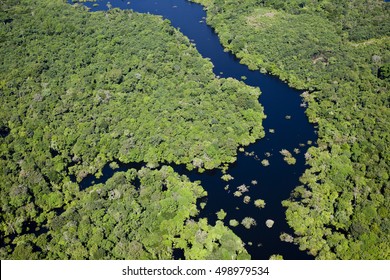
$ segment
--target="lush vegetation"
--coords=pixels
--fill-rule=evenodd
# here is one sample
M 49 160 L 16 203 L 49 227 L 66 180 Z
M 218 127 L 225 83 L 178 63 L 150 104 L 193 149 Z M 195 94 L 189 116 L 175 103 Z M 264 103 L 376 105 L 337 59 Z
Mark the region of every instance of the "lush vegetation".
M 163 162 L 185 164 L 190 168 L 211 169 L 235 160 L 237 146 L 251 143 L 263 135 L 261 121 L 264 116 L 258 101 L 259 91 L 233 79 L 216 79 L 212 72 L 212 64 L 201 57 L 186 37 L 172 27 L 169 22 L 158 17 L 113 9 L 107 12 L 88 13 L 81 5 L 70 6 L 63 1 L 7 0 L 0 2 L 0 167 L 1 212 L 0 216 L 1 258 L 57 258 L 61 259 L 108 258 L 171 258 L 174 248 L 184 249 L 185 258 L 249 258 L 239 239 L 220 222 L 211 228 L 206 220 L 192 221 L 196 213 L 196 199 L 205 194 L 200 186 L 187 180 L 166 167 L 156 170 L 143 169 L 137 172 L 118 173 L 105 184 L 100 184 L 86 191 L 79 191 L 78 184 L 69 180 L 72 175 L 80 182 L 87 174 L 100 175 L 104 164 L 118 160 L 125 162 L 145 162 L 151 167 Z
M 307 250 L 318 259 L 390 259 L 390 253 L 390 145 L 389 75 L 390 51 L 390 4 L 380 0 L 354 1 L 340 1 L 332 0 L 316 1 L 306 0 L 294 1 L 272 0 L 195 0 L 206 6 L 209 22 L 216 30 L 225 48 L 232 52 L 251 68 L 277 75 L 297 88 L 308 90 L 303 95 L 303 102 L 308 105 L 307 114 L 311 122 L 318 124 L 318 147 L 311 147 L 305 155 L 309 167 L 301 178 L 302 185 L 296 189 L 290 200 L 284 202 L 288 222 L 295 231 L 296 239 L 302 250 Z
M 209 226 L 206 219 L 202 219 L 196 222 L 192 218 L 197 214 L 196 199 L 206 195 L 200 184 L 189 182 L 187 178 L 174 173 L 172 168 L 164 166 L 159 170 L 152 170 L 144 168 L 138 171 L 131 169 L 126 172 L 118 172 L 104 184 L 95 185 L 89 192 L 77 192 L 77 184 L 68 182 L 73 189 L 63 195 L 73 198 L 67 204 L 65 212 L 55 214 L 50 212 L 47 216 L 47 225 L 40 230 L 39 235 L 30 227 L 29 232 L 18 236 L 14 239 L 11 259 L 40 259 L 44 258 L 57 259 L 172 259 L 173 249 L 182 249 L 186 259 L 233 259 L 249 257 L 244 248 L 239 238 L 220 222 L 213 227 Z M 38 226 L 32 222 L 27 226 Z

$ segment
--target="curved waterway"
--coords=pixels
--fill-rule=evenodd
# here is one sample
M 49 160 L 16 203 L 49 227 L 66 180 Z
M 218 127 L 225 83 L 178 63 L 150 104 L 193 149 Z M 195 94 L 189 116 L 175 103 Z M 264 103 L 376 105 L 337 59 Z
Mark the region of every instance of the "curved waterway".
M 239 152 L 236 162 L 229 167 L 227 173 L 233 176 L 234 180 L 227 182 L 221 180 L 222 173 L 218 170 L 201 173 L 186 170 L 184 166 L 173 166 L 178 173 L 186 175 L 192 180 L 199 180 L 208 193 L 206 207 L 200 211 L 200 217 L 206 217 L 211 225 L 215 224 L 217 217 L 215 213 L 221 209 L 228 213 L 224 222 L 228 226 L 230 218 L 240 221 L 246 217 L 253 217 L 258 225 L 248 230 L 241 225 L 230 228 L 245 242 L 247 250 L 254 259 L 267 259 L 274 254 L 280 254 L 286 259 L 311 259 L 312 257 L 301 251 L 294 244 L 281 241 L 279 235 L 284 232 L 292 234 L 292 230 L 285 221 L 285 210 L 280 203 L 289 197 L 292 190 L 299 185 L 299 178 L 305 169 L 304 155 L 308 147 L 316 142 L 316 136 L 314 126 L 309 123 L 301 104 L 300 92 L 291 88 L 286 84 L 275 77 L 250 70 L 239 62 L 232 54 L 225 52 L 212 28 L 205 23 L 206 14 L 201 5 L 182 0 L 134 0 L 130 2 L 118 0 L 111 0 L 109 4 L 114 8 L 131 9 L 136 12 L 160 15 L 167 19 L 194 43 L 203 57 L 209 58 L 214 65 L 214 73 L 222 78 L 230 77 L 244 81 L 248 85 L 261 88 L 262 93 L 258 101 L 263 105 L 267 117 L 263 123 L 266 134 L 264 138 L 245 148 L 245 152 Z M 279 151 L 283 149 L 290 151 L 297 160 L 295 165 L 287 165 Z M 92 11 L 107 10 L 107 0 L 98 1 L 94 7 L 92 3 L 85 3 Z M 103 170 L 103 176 L 94 183 L 105 182 L 115 172 L 106 166 Z M 244 193 L 240 198 L 232 195 L 242 183 L 249 187 L 249 191 Z M 253 201 L 257 199 L 265 199 L 266 205 L 264 209 L 255 208 Z M 81 183 L 81 189 L 93 185 L 94 178 L 90 176 Z M 265 223 L 267 219 L 273 219 L 275 223 L 272 228 L 268 228 Z M 245 195 L 251 196 L 251 203 L 245 204 L 242 200 Z M 271 165 L 265 167 L 261 163 L 262 159 L 267 159 Z M 121 165 L 120 171 L 133 166 L 131 165 Z

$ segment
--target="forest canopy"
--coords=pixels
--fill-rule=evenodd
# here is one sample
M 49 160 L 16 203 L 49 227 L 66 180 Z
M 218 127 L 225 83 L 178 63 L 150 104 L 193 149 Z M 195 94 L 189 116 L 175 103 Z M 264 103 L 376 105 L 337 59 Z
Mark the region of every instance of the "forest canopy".
M 261 122 L 264 117 L 262 108 L 258 102 L 259 91 L 233 79 L 217 79 L 212 72 L 212 64 L 201 57 L 189 40 L 160 17 L 113 9 L 106 12 L 89 12 L 80 5 L 71 6 L 64 1 L 5 0 L 0 2 L 0 181 L 1 195 L 0 234 L 1 240 L 0 257 L 18 259 L 43 258 L 58 259 L 110 258 L 171 259 L 175 248 L 183 250 L 185 258 L 249 258 L 240 240 L 220 222 L 213 226 L 208 225 L 206 220 L 195 221 L 196 199 L 205 195 L 198 183 L 191 183 L 165 166 L 158 170 L 143 169 L 136 172 L 119 173 L 104 184 L 100 184 L 87 191 L 80 191 L 77 183 L 69 179 L 74 175 L 78 183 L 89 174 L 101 175 L 101 168 L 110 162 L 144 162 L 156 167 L 159 163 L 187 164 L 188 168 L 209 169 L 220 167 L 222 163 L 234 162 L 238 145 L 247 145 L 264 136 Z M 155 241 L 163 235 L 163 242 Z
M 295 230 L 296 240 L 302 250 L 306 250 L 319 259 L 390 259 L 390 253 L 390 148 L 389 70 L 390 56 L 390 4 L 381 0 L 351 1 L 324 0 L 320 1 L 303 0 L 297 1 L 269 0 L 193 0 L 204 5 L 207 11 L 207 22 L 214 27 L 226 50 L 233 53 L 252 69 L 277 75 L 294 87 L 307 90 L 302 96 L 308 106 L 306 113 L 311 122 L 318 124 L 318 147 L 311 147 L 305 156 L 309 167 L 301 177 L 302 186 L 297 187 L 291 198 L 284 202 L 288 224 Z

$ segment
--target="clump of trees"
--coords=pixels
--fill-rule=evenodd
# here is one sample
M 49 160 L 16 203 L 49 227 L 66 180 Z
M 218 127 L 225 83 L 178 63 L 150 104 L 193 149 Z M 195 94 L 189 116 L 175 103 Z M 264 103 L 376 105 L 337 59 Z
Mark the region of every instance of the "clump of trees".
M 237 220 L 233 219 L 231 219 L 230 221 L 229 219 L 229 224 L 231 227 L 235 227 L 239 225 L 239 222 Z
M 257 199 L 254 201 L 254 205 L 258 208 L 264 208 L 266 204 L 264 200 L 262 199 Z
M 263 159 L 261 162 L 262 165 L 265 166 L 269 166 L 270 164 L 268 159 Z
M 280 240 L 284 242 L 293 243 L 294 241 L 293 235 L 292 237 L 291 235 L 286 233 L 282 233 L 280 236 Z
M 288 150 L 284 149 L 283 149 L 279 152 L 285 157 L 283 158 L 288 164 L 292 165 L 296 163 L 296 160 Z
M 251 198 L 251 197 L 247 195 L 248 196 L 244 196 L 243 202 L 246 204 L 248 204 L 250 202 Z
M 283 256 L 278 254 L 274 254 L 270 256 L 269 260 L 283 260 Z
M 224 220 L 227 214 L 223 209 L 220 209 L 216 214 L 219 220 Z
M 274 224 L 274 221 L 271 219 L 267 219 L 265 223 L 268 228 L 272 228 Z
M 252 226 L 256 226 L 257 224 L 255 219 L 251 217 L 245 217 L 241 222 L 241 223 L 246 229 L 250 229 Z
M 236 191 L 233 193 L 235 197 L 241 197 L 242 196 L 242 192 L 238 191 Z
M 234 177 L 229 174 L 225 174 L 221 176 L 221 179 L 225 181 L 229 181 L 234 179 Z

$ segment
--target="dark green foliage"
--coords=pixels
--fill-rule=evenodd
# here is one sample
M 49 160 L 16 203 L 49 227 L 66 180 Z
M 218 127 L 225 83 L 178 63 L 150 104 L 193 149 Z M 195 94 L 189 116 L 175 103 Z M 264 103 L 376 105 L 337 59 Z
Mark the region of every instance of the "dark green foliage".
M 196 212 L 191 190 L 182 189 L 182 202 L 190 208 L 177 212 L 176 201 L 159 193 L 142 193 L 163 187 L 161 180 L 149 180 L 147 176 L 139 176 L 144 182 L 139 192 L 132 187 L 133 178 L 115 177 L 116 186 L 100 186 L 88 193 L 80 193 L 78 184 L 70 181 L 71 174 L 79 181 L 89 174 L 101 175 L 100 169 L 107 163 L 117 159 L 125 163 L 143 161 L 151 165 L 161 162 L 185 163 L 189 168 L 210 169 L 235 160 L 237 146 L 250 144 L 263 135 L 261 124 L 264 115 L 258 101 L 259 91 L 233 79 L 216 79 L 212 72 L 212 64 L 202 58 L 186 37 L 172 27 L 169 22 L 158 17 L 113 9 L 107 12 L 90 13 L 79 5 L 71 6 L 62 1 L 5 0 L 0 2 L 0 182 L 1 197 L 0 234 L 1 240 L 0 257 L 5 258 L 95 258 L 169 258 L 174 244 L 173 237 Z M 129 196 L 120 197 L 127 205 L 117 205 L 111 196 L 116 197 L 116 188 Z M 120 224 L 117 215 L 119 207 L 125 207 L 129 217 L 123 217 L 127 224 Z M 209 246 L 203 255 L 210 258 L 219 247 L 215 243 L 212 251 Z M 161 219 L 156 219 L 161 207 L 168 208 L 161 212 Z M 149 206 L 148 199 L 154 199 L 157 204 Z M 164 234 L 164 243 L 155 241 Z M 224 229 L 209 227 L 210 231 Z M 161 226 L 173 220 L 172 224 Z
M 378 73 L 378 77 L 381 79 L 386 80 L 390 82 L 390 63 L 386 63 L 388 64 L 385 64 L 381 67 L 379 68 Z
M 389 97 L 390 29 L 390 4 L 381 0 L 359 1 L 346 1 L 326 0 L 322 1 L 242 0 L 196 0 L 206 6 L 209 22 L 217 31 L 225 48 L 235 54 L 251 68 L 277 75 L 295 87 L 309 90 L 302 96 L 308 105 L 307 114 L 310 121 L 318 124 L 318 147 L 311 147 L 305 156 L 310 167 L 301 177 L 303 185 L 296 189 L 290 200 L 284 202 L 288 222 L 295 231 L 300 247 L 321 259 L 390 259 L 390 222 L 388 210 L 390 203 L 389 181 L 390 167 Z

